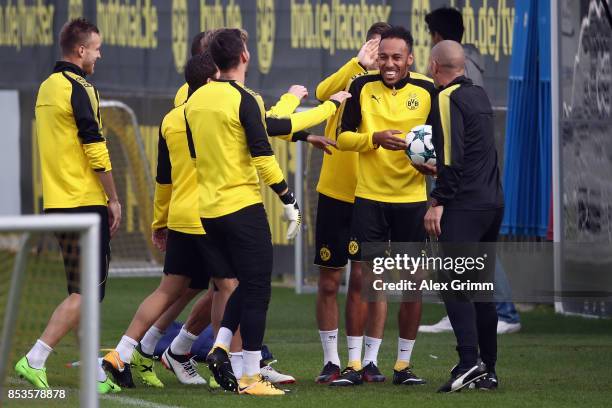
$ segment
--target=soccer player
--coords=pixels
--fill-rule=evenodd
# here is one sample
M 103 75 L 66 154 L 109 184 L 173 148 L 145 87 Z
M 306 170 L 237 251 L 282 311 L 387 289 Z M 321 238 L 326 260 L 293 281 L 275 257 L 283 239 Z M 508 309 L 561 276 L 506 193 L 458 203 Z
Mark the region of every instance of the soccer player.
M 278 194 L 284 206 L 284 217 L 289 221 L 288 238 L 293 238 L 298 233 L 301 217 L 293 192 L 289 190 L 268 141 L 261 98 L 245 87 L 244 83 L 250 55 L 238 29 L 223 29 L 215 34 L 209 49 L 221 74 L 221 78 L 195 92 L 186 104 L 185 113 L 197 168 L 200 200 L 199 210 L 203 225 L 212 242 L 231 266 L 238 278 L 239 284 L 226 305 L 223 321 L 207 361 L 219 384 L 227 389 L 236 389 L 235 380 L 232 375 L 228 355 L 231 340 L 239 325 L 243 341 L 244 373 L 237 387 L 239 393 L 254 395 L 284 395 L 283 391 L 264 380 L 260 373 L 261 347 L 264 335 L 267 310 L 271 292 L 272 248 L 270 231 L 262 201 L 258 176 Z
M 433 45 L 445 40 L 450 40 L 462 43 L 464 28 L 462 15 L 456 8 L 442 7 L 434 10 L 424 17 L 428 27 Z M 474 85 L 485 88 L 483 79 L 484 69 L 484 64 L 482 56 L 476 47 L 472 44 L 462 44 L 465 56 L 465 71 L 464 76 L 472 81 Z M 513 302 L 496 302 L 496 308 L 498 315 L 498 325 L 497 334 L 515 333 L 521 330 L 520 318 Z M 448 316 L 444 316 L 438 323 L 431 325 L 421 325 L 418 331 L 432 333 L 451 332 L 452 328 Z M 496 263 L 496 274 L 506 275 L 501 263 Z M 508 279 L 500 279 L 499 282 L 506 282 Z M 505 291 L 511 291 L 508 286 Z
M 158 288 L 141 303 L 128 328 L 115 349 L 104 357 L 103 365 L 114 377 L 119 384 L 130 388 L 134 386 L 130 371 L 130 363 L 135 365 L 139 376 L 145 384 L 157 387 L 164 386 L 153 372 L 153 363 L 150 349 L 143 351 L 138 342 L 157 319 L 189 288 L 196 293 L 208 287 L 211 276 L 216 286 L 222 288 L 226 285 L 225 278 L 233 278 L 223 259 L 217 260 L 215 251 L 211 252 L 198 215 L 197 204 L 197 177 L 190 158 L 185 123 L 183 104 L 170 111 L 163 119 L 160 128 L 152 241 L 161 250 L 165 251 L 164 274 Z M 174 355 L 169 348 L 162 357 L 163 364 L 174 372 L 182 384 L 206 384 L 205 380 L 198 374 L 188 354 L 191 345 L 187 346 L 181 340 L 182 336 L 190 336 L 183 327 L 173 348 L 180 355 Z M 204 53 L 191 58 L 184 72 L 191 89 L 195 90 L 217 75 L 217 70 L 210 54 Z M 211 304 L 209 296 L 193 307 L 207 319 L 206 324 L 210 323 Z M 226 288 L 230 294 L 233 288 Z
M 315 381 L 319 383 L 328 383 L 339 377 L 341 364 L 338 353 L 338 309 L 337 298 L 342 272 L 348 261 L 348 251 L 349 235 L 357 175 L 358 153 L 336 150 L 330 155 L 324 155 L 317 189 L 319 193 L 315 234 L 316 250 L 314 263 L 319 266 L 319 277 L 316 310 L 319 333 L 323 349 L 323 368 Z M 352 78 L 377 68 L 376 60 L 381 33 L 391 26 L 387 23 L 379 22 L 372 25 L 367 32 L 366 41 L 355 58 L 350 60 L 337 71 L 322 81 L 316 89 L 316 95 L 319 100 L 326 100 L 331 94 L 347 88 Z M 346 307 L 346 332 L 349 350 L 349 366 L 360 367 L 363 335 L 367 313 L 367 304 L 361 300 L 361 284 L 360 264 L 352 261 L 350 269 L 349 286 Z M 325 129 L 325 136 L 335 141 L 339 116 L 338 112 L 328 120 Z
M 100 216 L 100 262 L 99 292 L 100 302 L 104 298 L 110 252 L 110 239 L 119 227 L 121 219 L 121 207 L 111 172 L 112 167 L 102 129 L 99 107 L 99 94 L 95 87 L 84 78 L 93 73 L 96 62 L 100 57 L 101 39 L 98 28 L 87 20 L 80 18 L 69 21 L 64 25 L 60 33 L 62 59 L 56 63 L 52 74 L 40 85 L 35 108 L 37 137 L 42 171 L 44 212 L 50 214 L 94 213 Z M 81 306 L 78 233 L 60 233 L 58 237 L 64 261 L 69 295 L 55 310 L 41 336 L 27 354 L 16 363 L 15 372 L 39 389 L 49 389 L 46 373 L 45 363 L 52 350 L 67 333 L 78 326 Z M 120 388 L 107 377 L 100 367 L 98 373 L 98 393 L 120 392 Z
M 349 90 L 352 96 L 345 105 L 341 118 L 341 127 L 337 142 L 339 149 L 360 152 L 349 246 L 349 254 L 352 260 L 361 261 L 361 245 L 370 242 L 422 242 L 426 238 L 422 220 L 426 210 L 426 189 L 424 176 L 412 167 L 404 152 L 407 146 L 403 137 L 397 137 L 414 127 L 425 123 L 429 114 L 434 86 L 430 78 L 408 71 L 413 62 L 412 48 L 413 39 L 409 31 L 399 26 L 393 26 L 382 33 L 378 53 L 379 72 L 360 76 L 351 83 Z M 366 326 L 365 352 L 361 370 L 349 364 L 340 377 L 329 385 L 344 386 L 361 384 L 364 377 L 370 377 L 370 381 L 384 381 L 385 377 L 380 372 L 377 366 L 377 355 L 382 339 L 387 309 L 386 301 L 368 302 L 368 320 Z M 412 302 L 404 302 L 400 305 L 398 350 L 393 379 L 394 384 L 414 385 L 425 383 L 410 370 L 410 358 L 415 341 L 421 313 L 421 300 Z
M 436 185 L 431 193 L 432 203 L 424 218 L 424 224 L 428 234 L 438 237 L 439 242 L 496 242 L 504 211 L 503 197 L 494 139 L 492 107 L 485 91 L 464 76 L 465 57 L 461 44 L 447 39 L 437 44 L 432 50 L 430 58 L 430 72 L 440 91 L 432 106 L 432 130 L 437 159 L 436 167 L 423 170 L 431 174 L 437 174 Z M 443 297 L 448 315 L 456 337 L 459 362 L 452 370 L 450 380 L 440 388 L 438 392 L 452 392 L 457 391 L 480 379 L 476 384 L 476 388 L 495 389 L 498 384 L 495 368 L 497 356 L 497 314 L 494 302 L 473 302 L 466 298 L 462 300 L 445 292 Z M 477 362 L 479 351 L 484 367 Z

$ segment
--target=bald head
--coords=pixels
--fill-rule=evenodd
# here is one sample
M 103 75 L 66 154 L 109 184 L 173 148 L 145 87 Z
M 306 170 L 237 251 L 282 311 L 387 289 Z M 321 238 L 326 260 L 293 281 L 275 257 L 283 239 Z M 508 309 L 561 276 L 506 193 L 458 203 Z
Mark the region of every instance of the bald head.
M 463 47 L 457 42 L 450 40 L 444 40 L 434 46 L 431 51 L 431 58 L 438 63 L 441 67 L 452 70 L 464 70 L 465 62 L 465 57 Z
M 430 73 L 438 86 L 444 86 L 459 76 L 463 75 L 465 68 L 465 56 L 463 48 L 460 43 L 450 40 L 445 40 L 438 43 L 432 48 L 430 56 Z

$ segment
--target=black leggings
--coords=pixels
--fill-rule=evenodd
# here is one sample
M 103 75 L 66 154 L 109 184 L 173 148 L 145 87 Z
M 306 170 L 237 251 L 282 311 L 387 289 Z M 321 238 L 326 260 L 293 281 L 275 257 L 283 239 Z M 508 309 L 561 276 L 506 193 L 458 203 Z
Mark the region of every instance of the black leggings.
M 243 349 L 249 351 L 256 351 L 261 350 L 265 331 L 267 311 L 271 294 L 271 276 L 273 265 L 273 251 L 269 226 L 263 204 L 257 204 L 242 209 L 234 213 L 222 217 L 202 219 L 203 225 L 211 241 L 228 261 L 234 271 L 239 283 L 236 289 L 230 297 L 225 309 L 222 325 L 235 333 L 240 325 L 243 342 Z
M 456 371 L 464 371 L 477 364 L 478 354 L 480 350 L 480 357 L 490 371 L 494 371 L 497 358 L 497 315 L 495 302 L 474 302 L 467 300 L 462 301 L 453 296 L 443 297 L 447 313 L 457 340 L 457 349 L 460 360 Z M 438 239 L 443 242 L 493 242 L 497 241 L 499 230 L 503 216 L 503 208 L 488 210 L 472 211 L 445 209 L 441 222 L 441 235 Z

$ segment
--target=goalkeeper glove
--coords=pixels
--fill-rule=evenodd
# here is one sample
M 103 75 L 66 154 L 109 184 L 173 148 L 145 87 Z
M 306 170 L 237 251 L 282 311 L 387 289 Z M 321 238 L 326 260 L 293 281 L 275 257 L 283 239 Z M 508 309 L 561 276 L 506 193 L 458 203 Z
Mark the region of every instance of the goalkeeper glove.
M 296 201 L 294 193 L 290 189 L 287 192 L 279 197 L 283 203 L 283 219 L 290 222 L 287 231 L 287 239 L 293 239 L 298 233 L 300 229 L 301 225 L 301 215 L 297 201 Z

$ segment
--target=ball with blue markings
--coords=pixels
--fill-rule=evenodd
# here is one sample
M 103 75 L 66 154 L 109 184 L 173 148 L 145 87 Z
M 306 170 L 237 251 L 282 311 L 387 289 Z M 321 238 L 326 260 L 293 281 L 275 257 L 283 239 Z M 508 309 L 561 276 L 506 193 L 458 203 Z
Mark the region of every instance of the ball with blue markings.
M 426 164 L 436 166 L 436 156 L 432 138 L 432 129 L 430 125 L 420 125 L 413 128 L 406 136 L 406 142 L 408 146 L 405 152 L 410 159 L 414 164 Z

